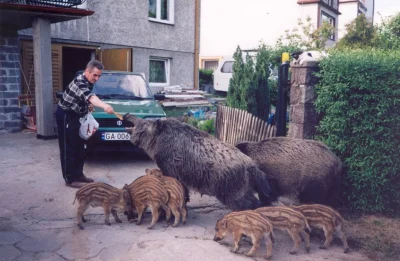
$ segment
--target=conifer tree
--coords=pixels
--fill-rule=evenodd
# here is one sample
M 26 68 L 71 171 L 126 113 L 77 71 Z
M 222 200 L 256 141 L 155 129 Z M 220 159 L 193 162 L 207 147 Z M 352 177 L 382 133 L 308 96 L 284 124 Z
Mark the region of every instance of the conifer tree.
M 257 86 L 255 94 L 256 100 L 256 111 L 254 115 L 266 121 L 268 120 L 270 109 L 271 102 L 270 101 L 270 88 L 268 83 L 268 79 L 270 76 L 270 66 L 272 66 L 272 60 L 274 59 L 272 50 L 268 49 L 263 43 L 260 47 L 256 57 L 255 76 L 255 85 Z
M 240 108 L 242 96 L 241 98 L 241 94 L 240 87 L 243 80 L 244 68 L 244 64 L 242 56 L 242 52 L 239 46 L 238 46 L 235 53 L 234 54 L 233 59 L 234 57 L 234 62 L 232 68 L 233 73 L 229 83 L 229 85 L 227 97 L 227 105 L 230 107 L 236 108 Z
M 244 66 L 244 75 L 242 80 L 241 89 L 242 97 L 241 104 L 241 108 L 254 115 L 257 116 L 257 101 L 256 97 L 257 91 L 257 86 L 255 82 L 254 64 L 253 59 L 247 52 L 246 58 L 246 62 Z

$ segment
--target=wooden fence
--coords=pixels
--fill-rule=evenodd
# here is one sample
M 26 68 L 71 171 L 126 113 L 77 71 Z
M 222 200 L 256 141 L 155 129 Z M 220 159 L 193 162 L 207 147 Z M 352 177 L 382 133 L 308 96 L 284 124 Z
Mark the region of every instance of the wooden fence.
M 268 124 L 264 121 L 243 110 L 228 107 L 220 105 L 217 110 L 216 127 L 216 137 L 220 140 L 227 143 L 234 145 L 241 141 L 253 141 L 257 142 L 270 137 L 274 137 L 276 132 L 276 126 Z

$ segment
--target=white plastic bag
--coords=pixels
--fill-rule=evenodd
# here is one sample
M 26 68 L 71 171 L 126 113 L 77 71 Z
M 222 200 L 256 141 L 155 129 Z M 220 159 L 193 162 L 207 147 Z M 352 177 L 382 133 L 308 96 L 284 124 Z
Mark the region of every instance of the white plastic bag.
M 84 117 L 80 118 L 80 122 L 81 124 L 79 132 L 80 137 L 83 139 L 87 140 L 95 133 L 99 126 L 99 124 L 93 117 L 91 112 L 88 112 Z

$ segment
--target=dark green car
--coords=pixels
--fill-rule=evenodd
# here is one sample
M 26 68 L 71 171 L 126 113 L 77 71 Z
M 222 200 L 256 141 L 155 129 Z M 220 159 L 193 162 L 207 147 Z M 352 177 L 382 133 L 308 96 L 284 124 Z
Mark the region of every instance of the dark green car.
M 95 84 L 92 92 L 96 94 L 99 98 L 113 107 L 114 111 L 122 115 L 129 113 L 141 118 L 148 120 L 156 120 L 166 117 L 164 110 L 155 99 L 163 99 L 162 95 L 153 95 L 142 75 L 138 73 L 110 71 L 103 71 L 102 75 Z M 101 109 L 95 107 L 93 115 L 99 124 L 99 128 L 95 134 L 88 140 L 87 147 L 88 151 L 95 150 L 135 150 L 134 146 L 129 142 L 130 136 L 126 131 L 123 123 L 114 115 L 108 114 Z

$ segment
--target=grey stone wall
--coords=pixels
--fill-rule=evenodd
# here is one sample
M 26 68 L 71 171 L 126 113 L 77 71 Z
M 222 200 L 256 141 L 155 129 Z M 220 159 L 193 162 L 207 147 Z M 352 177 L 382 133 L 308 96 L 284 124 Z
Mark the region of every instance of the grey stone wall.
M 20 74 L 18 60 L 19 62 L 19 48 L 18 35 L 16 34 L 1 34 L 0 37 L 0 132 L 17 132 L 22 130 L 21 115 L 18 105 L 18 96 L 20 93 Z
M 177 51 L 194 53 L 195 11 L 195 0 L 175 0 L 174 9 L 174 24 L 165 24 L 148 20 L 148 1 L 116 0 L 87 0 L 87 8 L 96 12 L 93 15 L 79 19 L 50 25 L 52 38 L 65 39 L 104 44 L 109 44 L 151 48 L 155 49 Z M 32 35 L 31 29 L 19 31 L 21 35 Z
M 150 57 L 156 57 L 171 58 L 170 71 L 170 85 L 175 85 L 184 84 L 188 86 L 193 88 L 194 66 L 194 58 L 193 54 L 189 53 L 185 53 L 179 52 L 158 50 L 142 48 L 133 48 L 133 71 L 143 73 L 145 73 L 146 77 L 146 81 L 148 82 L 149 68 L 150 61 Z M 151 88 L 154 93 L 159 89 L 163 89 L 156 87 L 151 87 Z
M 317 83 L 317 79 L 313 74 L 318 70 L 318 66 L 317 62 L 305 62 L 303 65 L 291 64 L 291 78 L 290 101 L 290 117 L 288 138 L 311 139 L 316 132 L 316 127 L 319 121 L 319 115 L 316 113 L 314 103 L 316 96 L 314 91 L 314 87 Z

